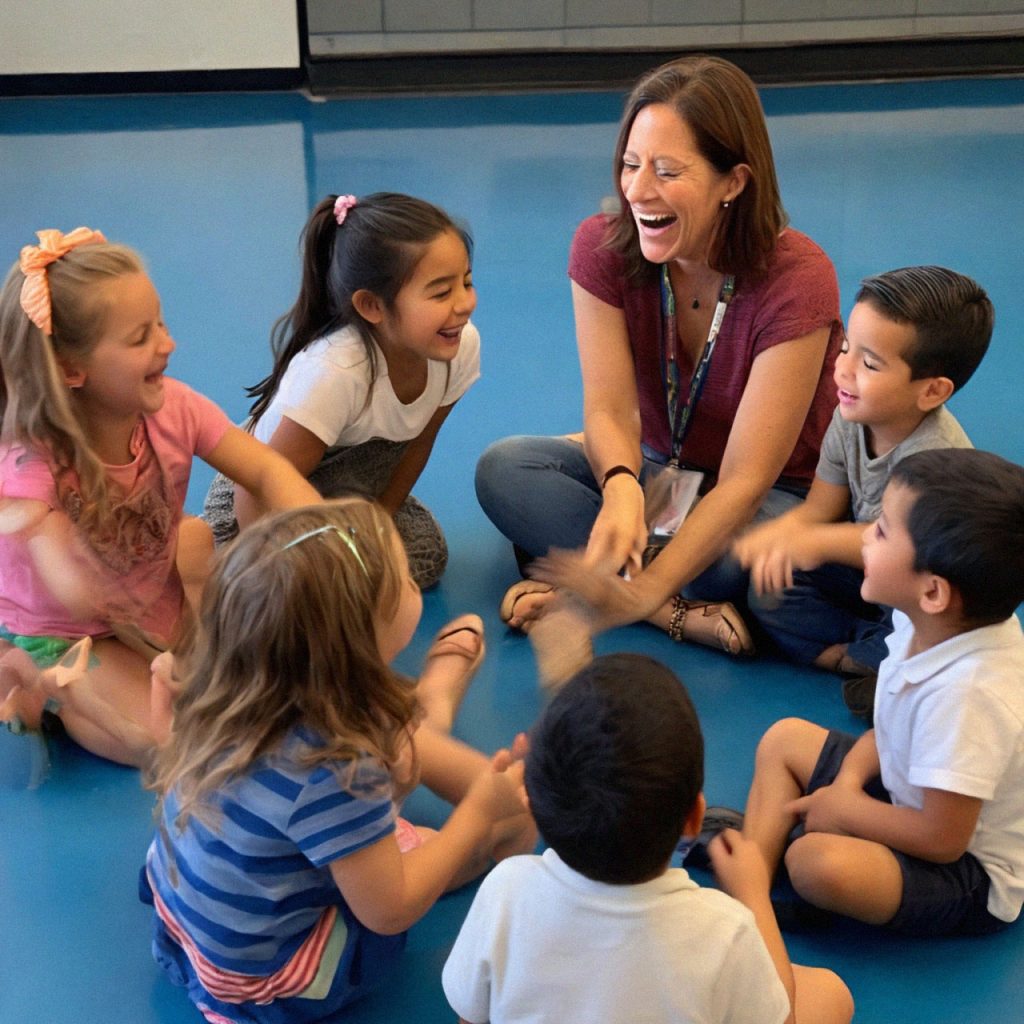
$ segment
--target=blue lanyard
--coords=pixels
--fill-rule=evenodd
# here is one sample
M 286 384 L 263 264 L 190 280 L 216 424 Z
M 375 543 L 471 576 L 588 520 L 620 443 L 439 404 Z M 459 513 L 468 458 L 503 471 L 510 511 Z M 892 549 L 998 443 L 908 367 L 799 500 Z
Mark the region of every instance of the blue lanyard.
M 679 370 L 676 355 L 678 344 L 675 301 L 670 282 L 668 264 L 663 264 L 660 281 L 662 309 L 662 362 L 664 371 L 668 419 L 671 426 L 671 452 L 670 465 L 678 465 L 691 414 L 699 398 L 726 311 L 735 291 L 735 277 L 727 274 L 722 285 L 706 343 L 692 377 L 686 402 L 680 403 Z

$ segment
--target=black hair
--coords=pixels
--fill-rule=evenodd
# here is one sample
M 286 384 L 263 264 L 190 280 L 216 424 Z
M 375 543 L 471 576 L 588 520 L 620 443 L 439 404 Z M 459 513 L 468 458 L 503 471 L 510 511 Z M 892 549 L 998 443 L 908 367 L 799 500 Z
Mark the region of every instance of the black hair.
M 300 244 L 303 257 L 300 291 L 294 307 L 274 324 L 270 341 L 275 361 L 271 373 L 246 391 L 253 400 L 249 418 L 254 424 L 268 408 L 291 360 L 318 337 L 349 324 L 360 332 L 370 365 L 371 390 L 377 371 L 371 326 L 353 307 L 352 296 L 363 289 L 377 296 L 386 310 L 392 310 L 398 293 L 411 277 L 428 244 L 449 230 L 461 238 L 471 259 L 473 242 L 468 230 L 454 222 L 444 210 L 424 200 L 398 193 L 380 192 L 361 197 L 348 209 L 342 225 L 337 224 L 334 209 L 338 195 L 329 195 L 316 205 L 302 233 Z
M 664 870 L 681 835 L 686 819 L 703 789 L 704 743 L 695 709 L 680 680 L 666 666 L 644 655 L 622 653 L 598 657 L 575 676 L 556 696 L 533 729 L 525 767 L 525 783 L 535 821 L 544 840 L 571 867 L 592 880 L 616 884 L 633 884 L 652 879 Z
M 897 464 L 889 479 L 914 491 L 915 497 L 908 516 L 908 528 L 915 550 L 915 571 L 936 573 L 956 588 L 962 598 L 964 619 L 981 626 L 1007 619 L 1024 599 L 1024 468 L 990 452 L 967 449 L 935 449 L 909 455 Z
M 880 313 L 898 323 L 913 326 L 916 338 L 902 357 L 910 367 L 912 380 L 933 377 L 945 377 L 951 379 L 955 392 L 966 384 L 986 353 L 994 327 L 994 308 L 984 289 L 972 279 L 949 269 L 937 266 L 914 266 L 893 270 L 863 279 L 855 302 L 868 302 Z

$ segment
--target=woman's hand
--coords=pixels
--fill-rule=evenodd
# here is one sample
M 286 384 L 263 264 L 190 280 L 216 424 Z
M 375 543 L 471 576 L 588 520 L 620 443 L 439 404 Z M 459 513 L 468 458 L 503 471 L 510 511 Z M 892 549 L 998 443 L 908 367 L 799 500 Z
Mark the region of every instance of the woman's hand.
M 640 571 L 642 555 L 648 536 L 644 516 L 644 494 L 637 479 L 630 474 L 620 473 L 609 479 L 604 489 L 603 502 L 590 535 L 586 550 L 586 560 L 596 569 L 617 573 L 624 568 L 632 575 Z
M 570 591 L 593 610 L 592 627 L 595 634 L 614 627 L 644 620 L 652 616 L 664 604 L 665 596 L 651 586 L 651 580 L 646 571 L 627 579 L 610 570 L 592 564 L 588 552 L 553 549 L 549 554 L 534 561 L 529 569 L 531 577 Z

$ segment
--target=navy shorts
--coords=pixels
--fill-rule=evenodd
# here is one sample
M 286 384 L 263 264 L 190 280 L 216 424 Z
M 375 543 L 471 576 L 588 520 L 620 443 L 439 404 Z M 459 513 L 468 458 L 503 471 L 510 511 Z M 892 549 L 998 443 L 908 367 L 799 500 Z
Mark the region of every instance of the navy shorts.
M 903 892 L 899 909 L 885 927 L 905 934 L 928 936 L 985 934 L 1001 930 L 1009 923 L 992 916 L 987 909 L 990 880 L 980 862 L 971 853 L 965 853 L 955 862 L 940 865 L 893 850 L 902 874 Z M 807 786 L 808 794 L 833 782 L 847 753 L 859 737 L 830 729 Z M 892 802 L 879 777 L 865 785 L 865 791 L 875 799 Z

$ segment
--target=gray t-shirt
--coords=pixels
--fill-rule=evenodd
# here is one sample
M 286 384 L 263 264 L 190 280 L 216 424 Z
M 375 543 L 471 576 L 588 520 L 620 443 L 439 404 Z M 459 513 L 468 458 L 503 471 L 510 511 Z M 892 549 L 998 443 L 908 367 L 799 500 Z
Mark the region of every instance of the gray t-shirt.
M 956 419 L 943 405 L 927 414 L 918 426 L 906 439 L 884 455 L 875 458 L 869 457 L 864 425 L 843 420 L 838 406 L 823 440 L 816 475 L 828 484 L 849 487 L 853 519 L 857 522 L 873 522 L 880 513 L 882 495 L 893 467 L 904 457 L 915 452 L 940 448 L 973 448 L 972 443 Z

